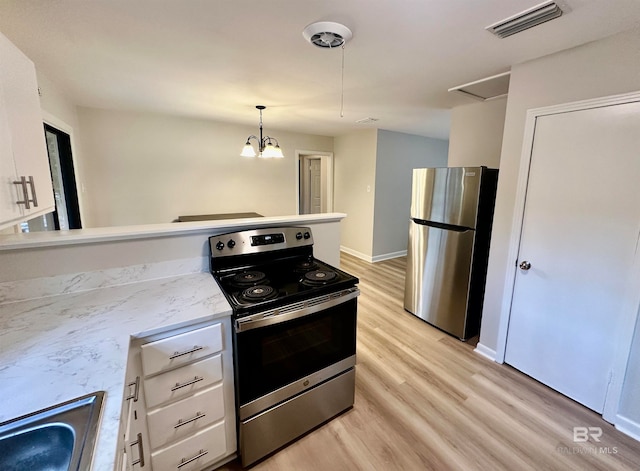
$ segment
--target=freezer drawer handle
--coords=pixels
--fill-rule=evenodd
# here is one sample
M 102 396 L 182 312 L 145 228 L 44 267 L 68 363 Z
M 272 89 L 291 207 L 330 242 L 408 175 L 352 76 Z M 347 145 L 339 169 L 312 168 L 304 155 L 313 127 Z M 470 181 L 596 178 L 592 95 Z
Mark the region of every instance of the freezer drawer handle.
M 525 271 L 528 271 L 531 267 L 531 263 L 527 261 L 523 261 L 519 264 L 519 268 Z

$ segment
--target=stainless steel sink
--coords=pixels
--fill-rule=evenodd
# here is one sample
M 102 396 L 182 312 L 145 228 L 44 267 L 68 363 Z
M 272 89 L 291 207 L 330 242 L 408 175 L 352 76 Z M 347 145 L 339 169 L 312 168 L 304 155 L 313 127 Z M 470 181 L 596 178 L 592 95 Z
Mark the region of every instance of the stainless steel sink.
M 39 470 L 44 471 L 72 471 L 85 470 L 91 468 L 92 456 L 98 431 L 105 391 L 99 391 L 0 424 L 0 470 L 7 471 Z

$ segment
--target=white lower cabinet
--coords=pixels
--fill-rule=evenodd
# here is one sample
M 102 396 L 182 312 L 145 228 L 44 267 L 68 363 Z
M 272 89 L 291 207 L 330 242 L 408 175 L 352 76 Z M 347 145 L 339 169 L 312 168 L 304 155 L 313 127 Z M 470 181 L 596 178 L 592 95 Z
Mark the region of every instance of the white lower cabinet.
M 173 369 L 192 362 L 223 350 L 223 343 L 222 324 L 216 324 L 145 344 L 141 345 L 142 353 L 142 366 L 145 376 Z
M 160 374 L 149 378 L 145 378 L 145 396 L 147 408 L 151 408 L 166 402 L 184 398 L 191 395 L 195 392 L 222 381 L 222 353 L 215 356 L 186 365 L 171 371 Z
M 170 446 L 152 453 L 152 465 L 154 471 L 189 471 L 200 470 L 219 459 L 225 454 L 227 446 L 225 440 L 225 421 L 223 421 L 199 431 L 189 437 Z
M 222 383 L 213 387 L 196 393 L 192 396 L 164 407 L 153 410 L 147 414 L 147 419 L 151 446 L 155 449 L 165 446 L 169 443 L 183 438 L 204 427 L 223 419 L 225 414 L 224 405 L 224 397 Z
M 201 327 L 157 334 L 151 339 L 133 340 L 130 348 L 127 375 L 128 384 L 123 405 L 121 431 L 122 442 L 116 462 L 116 469 L 136 471 L 197 471 L 213 469 L 236 457 L 237 448 L 231 341 L 231 320 L 227 317 Z
M 116 461 L 116 469 L 120 471 L 135 471 L 139 469 L 148 469 L 147 465 L 150 461 L 150 448 L 148 438 L 146 422 L 146 410 L 142 388 L 142 375 L 139 349 L 130 348 L 129 353 L 125 378 L 127 382 L 125 386 L 120 428 L 118 454 Z

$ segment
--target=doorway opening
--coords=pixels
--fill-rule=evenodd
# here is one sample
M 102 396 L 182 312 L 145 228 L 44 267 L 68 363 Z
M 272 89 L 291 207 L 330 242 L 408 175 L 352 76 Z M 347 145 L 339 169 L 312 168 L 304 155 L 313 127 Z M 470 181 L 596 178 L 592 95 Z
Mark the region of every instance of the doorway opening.
M 44 130 L 49 161 L 56 208 L 54 212 L 29 220 L 21 225 L 21 232 L 31 232 L 78 229 L 82 229 L 78 196 L 73 159 L 70 134 L 45 123 Z
M 297 157 L 297 161 L 298 199 L 297 203 L 298 209 L 298 214 L 312 214 L 333 212 L 333 153 L 310 151 L 296 151 Z

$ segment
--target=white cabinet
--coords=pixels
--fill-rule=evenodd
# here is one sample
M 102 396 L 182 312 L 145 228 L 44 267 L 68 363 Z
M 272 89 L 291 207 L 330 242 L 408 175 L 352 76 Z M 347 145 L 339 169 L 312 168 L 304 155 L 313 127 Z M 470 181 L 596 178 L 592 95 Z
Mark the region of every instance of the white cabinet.
M 142 345 L 142 363 L 144 374 L 148 376 L 155 373 L 175 368 L 193 361 L 221 351 L 222 347 L 222 324 L 216 323 L 214 325 L 177 335 L 164 339 Z
M 230 318 L 223 318 L 202 327 L 158 334 L 151 339 L 133 341 L 129 353 L 127 397 L 137 396 L 136 400 L 130 399 L 123 405 L 121 431 L 122 443 L 117 463 L 123 463 L 124 470 L 135 471 L 139 469 L 197 471 L 220 465 L 236 457 L 236 428 Z
M 146 409 L 144 401 L 141 364 L 139 348 L 132 346 L 129 350 L 127 365 L 125 376 L 126 384 L 123 394 L 123 402 L 118 447 L 118 455 L 116 459 L 116 470 L 121 471 L 136 471 L 140 469 L 147 469 L 146 464 L 150 462 L 150 449 L 146 421 Z
M 153 454 L 152 461 L 154 471 L 173 471 L 177 470 L 186 471 L 193 471 L 200 470 L 214 463 L 226 453 L 227 445 L 225 441 L 225 422 L 220 422 L 212 426 L 197 432 L 188 438 L 156 452 Z
M 199 429 L 220 421 L 225 418 L 224 401 L 224 393 L 222 382 L 215 386 L 196 393 L 189 397 L 171 404 L 166 407 L 158 408 L 149 412 L 147 418 L 151 447 L 157 449 L 177 440 L 187 437 Z
M 4 36 L 0 33 L 0 229 L 55 210 L 55 205 L 38 93 L 38 88 L 34 64 Z
M 145 378 L 145 395 L 147 407 L 154 407 L 161 404 L 188 396 L 201 389 L 217 383 L 222 380 L 222 354 L 218 355 L 190 364 L 181 367 L 175 370 L 151 377 Z

